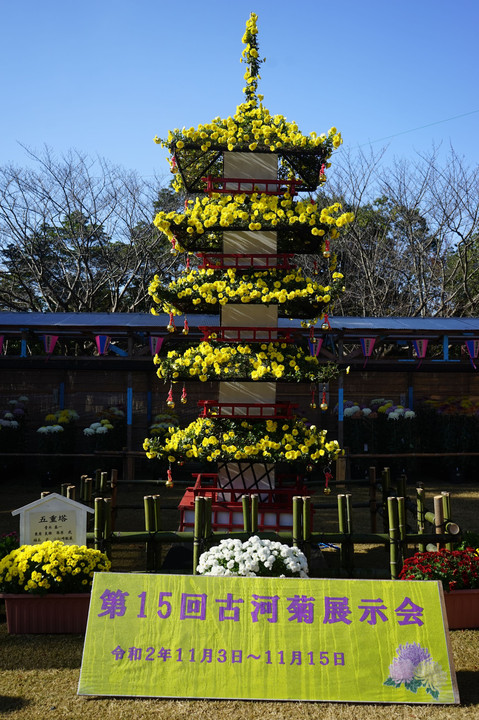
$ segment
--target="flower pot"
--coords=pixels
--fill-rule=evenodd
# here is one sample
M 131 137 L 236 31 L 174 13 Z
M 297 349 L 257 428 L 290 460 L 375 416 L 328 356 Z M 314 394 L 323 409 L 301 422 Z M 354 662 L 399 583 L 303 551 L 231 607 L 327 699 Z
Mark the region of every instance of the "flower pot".
M 465 589 L 461 590 L 457 590 L 444 593 L 447 616 L 449 629 L 470 629 L 479 627 L 479 589 Z
M 77 633 L 84 633 L 86 629 L 90 598 L 90 593 L 37 595 L 27 594 L 14 594 L 2 593 L 0 596 L 5 602 L 7 625 L 7 630 L 10 634 L 43 633 L 68 634 Z

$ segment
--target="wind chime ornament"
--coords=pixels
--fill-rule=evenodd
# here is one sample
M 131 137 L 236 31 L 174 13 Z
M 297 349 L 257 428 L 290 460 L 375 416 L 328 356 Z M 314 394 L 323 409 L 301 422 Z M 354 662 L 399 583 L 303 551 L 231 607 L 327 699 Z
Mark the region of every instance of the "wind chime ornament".
M 310 406 L 313 410 L 317 408 L 317 406 L 315 400 L 315 395 L 316 391 L 313 385 L 311 392 L 311 401 Z
M 331 494 L 331 488 L 329 487 L 329 483 L 333 476 L 331 472 L 331 468 L 327 467 L 324 472 L 325 476 L 325 484 L 323 490 L 323 494 L 327 495 Z
M 323 256 L 325 258 L 330 258 L 331 254 L 330 246 L 330 242 L 328 238 L 325 241 L 324 245 Z
M 171 384 L 167 398 L 166 403 L 169 408 L 174 409 L 175 405 L 175 403 L 173 399 L 173 391 L 172 384 Z
M 188 322 L 186 317 L 185 316 L 183 331 L 182 329 L 182 334 L 184 335 L 188 335 L 189 331 L 189 327 Z
M 176 243 L 177 241 L 175 236 L 174 235 L 171 241 L 171 248 L 170 253 L 172 254 L 176 254 Z
M 330 323 L 329 321 L 328 314 L 326 313 L 323 318 L 323 322 L 322 323 L 321 328 L 323 331 L 327 331 L 331 329 Z
M 187 394 L 185 385 L 183 385 L 182 393 L 181 396 L 181 400 L 180 400 L 182 404 L 186 404 L 187 402 Z
M 165 483 L 165 486 L 168 487 L 174 487 L 174 484 L 172 476 L 171 466 L 170 466 L 167 471 L 167 479 Z
M 175 326 L 173 314 L 171 311 L 169 314 L 169 322 L 166 329 L 167 329 L 167 331 L 171 333 L 175 331 Z
M 322 397 L 322 401 L 320 405 L 320 409 L 325 412 L 328 408 L 327 397 L 326 392 L 326 388 L 327 387 L 323 386 Z

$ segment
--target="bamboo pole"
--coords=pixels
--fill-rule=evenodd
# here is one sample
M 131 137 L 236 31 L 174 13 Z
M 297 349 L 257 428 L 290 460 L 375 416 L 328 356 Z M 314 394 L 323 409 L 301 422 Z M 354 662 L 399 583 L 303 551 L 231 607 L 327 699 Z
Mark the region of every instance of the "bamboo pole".
M 301 532 L 301 520 L 302 500 L 300 496 L 293 496 L 293 529 L 292 544 L 298 548 L 300 544 Z
M 444 523 L 443 508 L 442 495 L 437 495 L 439 496 L 434 496 L 434 504 L 435 530 L 437 534 L 443 534 Z M 438 542 L 437 545 L 437 550 L 439 550 L 443 547 L 442 543 Z
M 259 501 L 259 497 L 256 493 L 251 496 L 251 532 L 255 535 L 258 531 L 258 517 Z
M 346 527 L 348 536 L 347 545 L 346 544 L 347 550 L 346 554 L 347 560 L 347 568 L 349 573 L 352 574 L 354 567 L 354 546 L 352 537 L 353 533 L 352 503 L 352 495 L 349 493 L 345 495 L 346 511 Z
M 387 467 L 385 467 L 382 472 L 382 497 L 383 519 L 383 528 L 384 532 L 388 532 L 388 500 L 390 489 L 390 469 Z
M 154 550 L 153 553 L 153 567 L 155 572 L 159 572 L 161 564 L 161 552 L 162 546 L 159 540 L 159 532 L 161 529 L 161 506 L 160 495 L 157 494 L 152 497 L 153 503 L 153 517 L 155 536 L 153 543 Z
M 99 479 L 99 484 L 98 488 L 100 493 L 103 494 L 107 492 L 108 487 L 108 473 L 106 472 L 100 472 Z
M 406 498 L 407 496 L 407 477 L 405 473 L 401 473 L 397 481 L 397 496 L 400 497 Z
M 204 544 L 207 548 L 212 534 L 212 495 L 204 497 L 204 523 L 203 532 Z
M 243 525 L 244 531 L 250 533 L 251 531 L 251 520 L 250 495 L 243 495 L 242 498 Z
M 94 484 L 94 488 L 93 486 L 94 491 L 98 492 L 100 487 L 101 471 L 102 473 L 101 469 L 96 469 L 95 471 Z
M 104 511 L 105 507 L 102 498 L 95 498 L 95 502 L 94 507 L 95 511 L 94 518 L 94 545 L 97 550 L 103 551 L 104 529 Z
M 418 486 L 416 489 L 417 513 L 417 529 L 419 534 L 424 534 L 425 530 L 425 492 L 423 487 Z M 419 543 L 419 551 L 424 553 L 426 547 L 424 543 Z
M 112 468 L 110 478 L 111 493 L 112 503 L 112 529 L 115 529 L 118 512 L 118 498 L 118 470 Z
M 153 571 L 155 562 L 155 545 L 152 536 L 154 536 L 155 530 L 154 503 L 153 496 L 149 495 L 144 497 L 144 506 L 145 526 L 145 530 L 148 534 L 148 538 L 146 542 L 146 571 L 149 572 Z
M 67 489 L 69 485 L 69 483 L 62 483 L 60 489 L 60 494 L 64 497 L 68 496 L 67 495 Z
M 302 498 L 303 502 L 303 551 L 306 557 L 309 566 L 311 559 L 311 543 L 310 539 L 311 535 L 311 496 L 305 496 Z
M 396 497 L 388 497 L 389 540 L 390 550 L 390 571 L 391 579 L 395 580 L 398 576 L 398 542 L 399 538 L 398 519 L 398 505 Z
M 104 510 L 104 528 L 103 532 L 104 536 L 104 551 L 107 555 L 111 561 L 112 549 L 112 545 L 111 538 L 112 532 L 111 509 L 111 498 L 103 498 Z
M 204 498 L 199 496 L 195 497 L 194 524 L 193 555 L 193 574 L 197 575 L 197 568 L 201 551 L 204 522 Z
M 156 533 L 161 529 L 161 501 L 159 493 L 152 496 L 153 504 L 153 515 L 154 529 Z
M 369 497 L 370 519 L 370 528 L 371 532 L 376 532 L 376 520 L 377 516 L 376 509 L 376 469 L 374 466 L 370 466 L 368 471 L 369 483 Z
M 400 551 L 398 559 L 398 571 L 402 570 L 402 565 L 407 553 L 407 539 L 406 516 L 406 512 L 405 497 L 397 497 L 398 513 L 398 521 L 399 543 Z
M 443 518 L 444 528 L 450 524 L 451 520 L 451 512 L 450 497 L 450 493 L 446 491 L 442 491 L 441 494 L 442 498 L 443 514 Z M 449 541 L 445 546 L 447 550 L 452 551 L 453 549 L 453 544 Z
M 93 484 L 92 478 L 88 477 L 86 477 L 84 481 L 84 494 L 83 498 L 84 500 L 87 504 L 91 504 L 92 498 L 92 482 Z
M 70 499 L 75 500 L 76 494 L 76 489 L 75 485 L 68 485 L 66 489 L 66 497 Z
M 347 545 L 346 540 L 347 526 L 346 515 L 345 494 L 338 494 L 337 498 L 338 504 L 338 521 L 339 531 L 341 535 L 340 546 L 340 569 L 346 569 L 348 564 L 347 559 Z
M 444 534 L 457 535 L 461 532 L 459 526 L 454 522 L 443 522 L 443 532 L 438 534 Z M 425 512 L 425 519 L 431 524 L 435 527 L 436 525 L 436 515 L 432 512 Z
M 82 502 L 85 498 L 85 481 L 87 477 L 87 475 L 82 475 L 80 476 L 79 489 L 79 498 Z

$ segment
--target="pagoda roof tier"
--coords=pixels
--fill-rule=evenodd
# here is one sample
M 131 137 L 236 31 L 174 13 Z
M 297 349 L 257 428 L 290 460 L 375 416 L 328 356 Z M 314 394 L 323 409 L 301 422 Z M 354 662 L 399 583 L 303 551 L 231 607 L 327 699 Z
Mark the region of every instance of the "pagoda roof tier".
M 280 253 L 313 254 L 320 252 L 326 236 L 312 235 L 311 226 L 298 224 L 293 225 L 286 224 L 273 226 L 263 225 L 260 232 L 276 232 L 278 250 Z M 221 252 L 223 247 L 223 235 L 225 231 L 238 232 L 248 231 L 248 225 L 233 225 L 226 228 L 219 226 L 212 226 L 203 233 L 199 234 L 193 228 L 193 232 L 187 232 L 187 228 L 175 227 L 174 231 L 176 239 L 182 249 L 193 252 Z M 330 232 L 330 226 L 324 232 Z
M 208 176 L 221 176 L 223 172 L 223 160 L 225 152 L 260 153 L 271 152 L 271 147 L 258 145 L 255 150 L 249 149 L 248 144 L 236 146 L 233 150 L 217 145 L 211 144 L 207 150 L 202 150 L 200 143 L 190 142 L 182 142 L 181 150 L 176 143 L 172 143 L 171 150 L 176 168 L 181 177 L 185 190 L 190 193 L 209 192 Z M 301 192 L 314 192 L 321 183 L 324 176 L 324 168 L 331 153 L 330 148 L 321 146 L 311 148 L 278 148 L 273 150 L 281 162 L 283 171 L 293 175 L 296 181 L 301 181 Z

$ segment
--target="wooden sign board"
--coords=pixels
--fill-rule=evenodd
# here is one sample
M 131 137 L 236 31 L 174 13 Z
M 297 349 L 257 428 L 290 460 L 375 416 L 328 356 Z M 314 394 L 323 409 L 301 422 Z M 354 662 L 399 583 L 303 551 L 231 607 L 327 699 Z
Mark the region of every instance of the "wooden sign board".
M 87 513 L 94 513 L 92 509 L 78 502 L 65 497 L 56 493 L 51 493 L 12 512 L 12 515 L 20 515 L 20 544 L 39 544 L 46 541 L 60 540 L 66 544 L 84 545 L 86 543 Z

